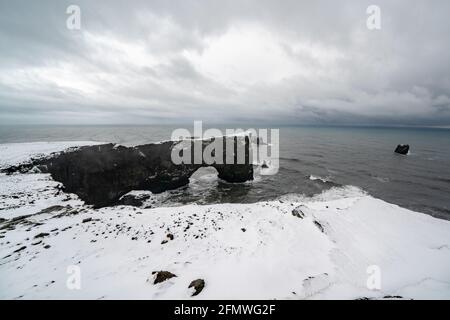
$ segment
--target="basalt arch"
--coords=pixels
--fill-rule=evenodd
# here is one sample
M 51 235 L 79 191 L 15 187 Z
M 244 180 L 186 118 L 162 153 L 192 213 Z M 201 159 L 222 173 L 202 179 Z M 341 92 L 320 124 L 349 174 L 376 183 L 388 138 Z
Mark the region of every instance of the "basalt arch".
M 190 176 L 201 167 L 213 167 L 217 170 L 219 178 L 228 182 L 237 183 L 253 180 L 253 166 L 251 156 L 251 145 L 248 137 L 221 137 L 201 141 L 203 151 L 211 143 L 217 139 L 222 139 L 223 143 L 227 143 L 227 139 L 232 139 L 235 146 L 232 150 L 225 148 L 223 154 L 224 160 L 228 157 L 237 160 L 232 163 L 221 161 L 217 163 L 196 163 L 192 162 L 176 164 L 172 161 L 172 150 L 183 141 L 169 141 L 132 147 L 118 146 L 114 144 L 107 144 L 83 147 L 53 155 L 47 158 L 23 165 L 6 169 L 6 173 L 22 172 L 35 168 L 44 173 L 50 173 L 53 179 L 62 183 L 65 192 L 73 193 L 88 204 L 97 207 L 111 206 L 117 204 L 122 196 L 133 190 L 146 190 L 158 193 L 188 185 Z M 244 162 L 237 162 L 238 156 L 237 152 L 239 143 L 243 143 L 244 153 Z M 193 140 L 190 147 L 195 148 Z

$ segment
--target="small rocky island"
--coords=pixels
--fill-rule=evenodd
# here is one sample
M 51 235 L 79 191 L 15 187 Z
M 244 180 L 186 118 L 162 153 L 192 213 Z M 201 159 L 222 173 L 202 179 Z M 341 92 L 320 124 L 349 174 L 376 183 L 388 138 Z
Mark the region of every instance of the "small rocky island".
M 394 152 L 399 154 L 406 155 L 408 154 L 410 146 L 408 145 L 399 144 L 396 148 Z
M 54 154 L 44 159 L 33 160 L 28 163 L 9 167 L 2 171 L 7 173 L 24 172 L 32 170 L 37 170 L 43 173 L 50 173 L 53 179 L 63 184 L 65 192 L 73 193 L 77 195 L 88 204 L 98 208 L 117 204 L 122 196 L 133 190 L 146 190 L 157 193 L 178 188 L 188 184 L 190 176 L 201 167 L 213 166 L 217 171 L 218 177 L 228 182 L 235 183 L 253 180 L 253 166 L 250 157 L 250 142 L 248 136 L 228 136 L 201 140 L 194 139 L 147 144 L 133 147 L 128 147 L 112 144 L 107 144 L 81 147 L 76 149 Z M 194 147 L 199 141 L 202 154 L 207 147 L 211 148 L 212 143 L 223 143 L 223 161 L 217 161 L 213 163 L 206 163 L 201 156 L 200 162 L 194 160 L 195 151 Z M 188 163 L 174 164 L 171 157 L 174 148 L 178 148 L 183 144 L 184 146 L 180 153 L 188 151 L 191 156 Z M 238 148 L 240 144 L 243 150 L 244 161 L 238 161 Z M 227 143 L 231 143 L 234 148 L 227 148 Z

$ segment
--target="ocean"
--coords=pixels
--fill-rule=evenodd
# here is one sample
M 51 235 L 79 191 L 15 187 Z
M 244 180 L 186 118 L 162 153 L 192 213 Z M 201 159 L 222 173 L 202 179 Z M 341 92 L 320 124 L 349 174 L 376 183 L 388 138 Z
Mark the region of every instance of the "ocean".
M 223 203 L 248 203 L 292 197 L 310 197 L 334 187 L 356 186 L 374 197 L 400 206 L 450 221 L 450 129 L 420 128 L 350 127 L 275 126 L 270 128 L 280 129 L 280 166 L 278 174 L 270 176 L 257 176 L 252 183 L 231 184 L 218 180 L 213 168 L 202 169 L 193 176 L 189 186 L 158 195 L 158 204 L 169 206 L 192 203 L 204 204 Z M 151 125 L 153 126 L 6 126 L 0 127 L 0 144 L 18 142 L 51 141 L 69 141 L 89 140 L 119 143 L 125 145 L 136 145 L 170 139 L 173 130 L 180 127 L 193 130 L 192 126 Z M 393 151 L 398 144 L 409 144 L 411 148 L 408 156 L 396 155 Z M 230 125 L 226 128 L 236 128 L 249 129 L 252 125 L 242 126 Z

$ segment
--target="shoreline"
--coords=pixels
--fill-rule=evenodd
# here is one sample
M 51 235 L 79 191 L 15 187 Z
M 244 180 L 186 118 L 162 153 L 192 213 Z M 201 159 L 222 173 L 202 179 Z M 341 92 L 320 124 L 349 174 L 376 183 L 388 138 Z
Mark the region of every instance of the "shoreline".
M 338 189 L 336 194 L 322 195 L 322 199 L 305 202 L 276 201 L 246 204 L 190 205 L 178 207 L 143 209 L 127 206 L 120 206 L 95 210 L 79 206 L 72 202 L 62 202 L 25 219 L 29 222 L 19 224 L 4 234 L 0 248 L 1 298 L 110 299 L 189 299 L 191 292 L 186 286 L 198 277 L 206 282 L 205 290 L 194 299 L 335 299 L 382 298 L 386 296 L 400 296 L 405 299 L 417 299 L 429 297 L 450 298 L 450 222 L 407 210 L 350 189 L 349 197 L 343 198 Z M 82 290 L 68 290 L 66 286 L 67 270 L 68 266 L 80 266 L 82 276 Z M 367 290 L 368 268 L 374 265 L 379 266 L 382 277 L 380 290 Z M 154 285 L 152 271 L 170 271 L 178 277 Z M 301 217 L 294 215 L 294 209 L 301 212 Z
M 187 205 L 146 209 L 128 206 L 121 206 L 93 209 L 86 205 L 74 195 L 62 193 L 56 188 L 58 184 L 45 174 L 0 175 L 1 180 L 0 243 L 0 298 L 22 299 L 192 299 L 354 299 L 367 298 L 382 299 L 386 297 L 399 296 L 405 299 L 436 298 L 450 298 L 450 222 L 409 210 L 373 197 L 356 187 L 333 188 L 313 197 L 284 196 L 278 200 L 244 204 Z M 381 289 L 371 291 L 367 286 L 369 267 L 376 265 L 381 270 Z M 68 270 L 75 266 L 81 269 L 81 290 L 71 290 L 67 288 Z M 10 151 L 3 163 L 20 160 L 34 152 L 36 147 Z M 199 295 L 191 297 L 192 289 L 187 286 L 195 279 L 203 279 L 206 285 Z M 154 271 L 169 271 L 177 276 L 154 285 Z M 48 146 L 46 152 L 58 152 L 63 143 Z M 8 197 L 8 192 L 16 197 Z

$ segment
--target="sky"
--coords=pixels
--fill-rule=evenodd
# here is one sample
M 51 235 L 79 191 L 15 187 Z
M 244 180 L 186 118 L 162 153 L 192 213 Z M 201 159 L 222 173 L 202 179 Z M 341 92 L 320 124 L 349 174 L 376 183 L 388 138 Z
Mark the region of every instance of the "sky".
M 90 1 L 70 0 L 46 1 L 0 0 L 0 124 L 153 124 L 189 122 L 197 120 L 213 123 L 271 123 L 292 125 L 301 124 L 450 126 L 450 1 L 389 0 L 385 1 L 344 0 L 340 1 L 262 0 L 162 0 L 132 1 L 104 0 Z M 370 15 L 366 11 L 370 4 L 380 7 L 380 29 L 370 30 L 366 22 Z M 71 4 L 80 7 L 80 29 L 71 30 L 66 25 L 71 16 L 66 11 Z

